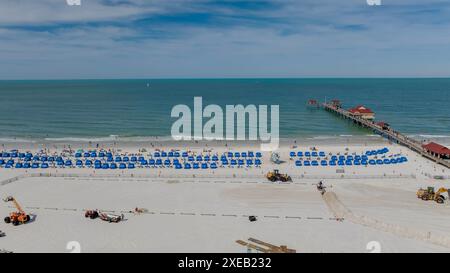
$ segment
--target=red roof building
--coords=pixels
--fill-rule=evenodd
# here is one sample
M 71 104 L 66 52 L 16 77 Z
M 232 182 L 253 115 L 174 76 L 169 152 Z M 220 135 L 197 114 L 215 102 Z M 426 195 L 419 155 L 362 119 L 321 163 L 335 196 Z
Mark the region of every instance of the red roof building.
M 429 143 L 421 146 L 427 151 L 427 152 L 432 154 L 441 158 L 450 158 L 450 149 L 446 147 L 436 143 L 432 142 Z
M 373 120 L 375 117 L 375 113 L 370 109 L 362 105 L 357 106 L 357 107 L 349 109 L 350 114 L 354 116 L 358 116 L 364 119 L 368 119 Z

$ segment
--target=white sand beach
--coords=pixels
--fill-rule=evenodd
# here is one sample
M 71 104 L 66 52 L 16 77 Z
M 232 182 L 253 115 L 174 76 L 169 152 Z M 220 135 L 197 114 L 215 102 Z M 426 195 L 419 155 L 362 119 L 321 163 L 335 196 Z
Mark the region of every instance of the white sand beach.
M 0 197 L 13 196 L 32 217 L 32 222 L 17 226 L 1 223 L 0 228 L 7 236 L 0 238 L 0 249 L 16 252 L 71 252 L 65 248 L 69 241 L 79 241 L 82 252 L 248 252 L 247 248 L 236 243 L 236 240 L 258 239 L 276 245 L 285 245 L 299 252 L 369 252 L 366 245 L 372 241 L 379 242 L 382 252 L 450 252 L 450 205 L 421 200 L 416 197 L 418 187 L 450 187 L 450 171 L 417 155 L 406 148 L 378 139 L 372 142 L 348 143 L 327 143 L 323 140 L 316 145 L 309 143 L 284 143 L 279 152 L 282 163 L 278 165 L 270 162 L 270 153 L 262 153 L 262 166 L 222 167 L 215 169 L 181 169 L 158 167 L 148 167 L 119 170 L 71 167 L 40 169 L 0 168 Z M 310 151 L 312 147 L 330 154 L 358 154 L 387 147 L 390 155 L 404 156 L 409 160 L 405 163 L 377 166 L 295 166 L 296 159 L 290 159 L 290 151 Z M 188 145 L 172 142 L 141 143 L 102 143 L 98 146 L 125 155 L 153 153 L 156 149 L 178 149 L 199 153 L 222 154 L 229 151 L 257 151 L 259 146 L 215 143 Z M 49 154 L 59 154 L 68 149 L 69 144 L 53 143 L 7 143 L 3 149 L 37 152 L 45 148 Z M 92 220 L 84 217 L 85 209 L 96 209 L 126 216 L 120 223 L 108 223 L 98 219 Z M 264 175 L 275 168 L 292 176 L 292 182 L 269 182 Z M 70 143 L 70 149 L 96 150 L 96 144 Z M 1 202 L 0 214 L 3 218 L 14 209 L 11 204 Z M 317 190 L 315 184 L 324 180 L 327 192 L 323 197 Z M 137 214 L 132 212 L 136 207 L 145 209 L 145 213 Z M 249 215 L 257 215 L 257 221 L 249 222 Z

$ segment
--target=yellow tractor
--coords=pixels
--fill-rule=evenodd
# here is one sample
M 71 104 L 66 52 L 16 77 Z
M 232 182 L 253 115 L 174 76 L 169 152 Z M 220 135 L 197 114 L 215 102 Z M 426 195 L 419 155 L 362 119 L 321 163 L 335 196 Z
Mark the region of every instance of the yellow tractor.
M 272 182 L 278 182 L 276 181 L 287 182 L 292 182 L 292 178 L 289 175 L 285 174 L 281 174 L 280 175 L 279 170 L 275 169 L 276 170 L 267 173 L 266 176 L 267 179 Z
M 450 195 L 450 190 L 445 188 L 441 188 L 437 191 L 436 192 L 434 187 L 427 187 L 429 188 L 425 189 L 420 188 L 417 192 L 417 197 L 425 201 L 429 201 L 432 200 L 440 204 L 443 204 L 446 199 L 447 198 L 441 194 L 446 193 Z

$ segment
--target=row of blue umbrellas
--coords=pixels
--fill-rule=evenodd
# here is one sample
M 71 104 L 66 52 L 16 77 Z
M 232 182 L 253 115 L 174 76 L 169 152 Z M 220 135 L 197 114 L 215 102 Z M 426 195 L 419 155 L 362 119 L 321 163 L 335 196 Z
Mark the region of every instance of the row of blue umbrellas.
M 298 157 L 325 157 L 327 156 L 325 152 L 323 151 L 318 151 L 320 152 L 314 151 L 304 151 L 306 152 L 300 151 L 292 151 L 290 152 L 290 156 L 291 158 Z M 381 155 L 385 154 L 389 152 L 389 150 L 386 146 L 385 148 L 377 150 L 373 150 L 367 151 L 362 155 L 357 155 L 354 157 L 365 157 L 370 156 Z M 340 155 L 339 158 L 344 157 L 343 155 Z M 338 155 L 333 155 L 332 158 L 337 156 Z M 348 155 L 347 157 L 352 157 L 352 155 Z
M 103 158 L 105 157 L 110 158 L 114 157 L 116 158 L 121 156 L 114 155 L 110 152 L 98 152 L 92 151 L 94 152 L 83 152 L 85 153 L 79 152 L 75 153 L 75 157 L 78 158 L 82 157 L 89 158 L 96 158 L 98 157 Z M 171 157 L 177 158 L 181 157 L 185 158 L 192 157 L 188 152 L 167 152 L 161 151 L 163 152 L 154 152 L 152 157 L 158 158 L 162 157 L 163 158 L 173 158 Z M 252 158 L 254 157 L 261 158 L 262 156 L 261 152 L 255 152 L 250 151 L 246 152 L 228 152 L 223 155 L 227 157 L 244 158 Z
M 333 160 L 328 161 L 324 160 L 319 161 L 315 160 L 309 161 L 311 160 L 303 160 L 305 161 L 299 160 L 295 161 L 295 165 L 298 167 L 305 166 L 348 166 L 371 165 L 386 165 L 404 163 L 409 161 L 406 157 L 400 157 L 398 158 L 375 159 L 365 160 L 337 160 L 339 161 Z

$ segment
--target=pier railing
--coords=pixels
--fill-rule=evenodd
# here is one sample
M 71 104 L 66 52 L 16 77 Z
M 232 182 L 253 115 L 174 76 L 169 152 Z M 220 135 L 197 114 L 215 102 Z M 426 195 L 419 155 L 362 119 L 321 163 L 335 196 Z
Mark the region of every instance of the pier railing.
M 371 120 L 364 119 L 353 115 L 348 111 L 344 109 L 333 104 L 327 103 L 323 103 L 322 106 L 325 110 L 332 112 L 352 121 L 360 126 L 369 128 L 381 135 L 402 145 L 407 147 L 412 150 L 418 153 L 424 157 L 448 168 L 450 168 L 450 162 L 429 153 L 423 148 L 421 142 L 410 138 L 390 128 L 386 129 L 382 128 Z

